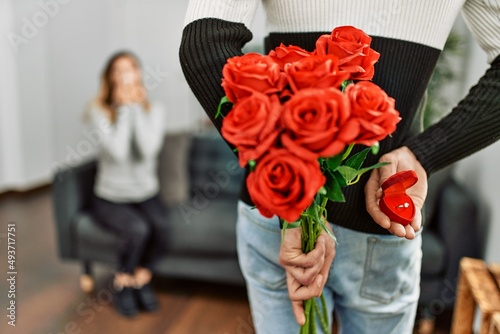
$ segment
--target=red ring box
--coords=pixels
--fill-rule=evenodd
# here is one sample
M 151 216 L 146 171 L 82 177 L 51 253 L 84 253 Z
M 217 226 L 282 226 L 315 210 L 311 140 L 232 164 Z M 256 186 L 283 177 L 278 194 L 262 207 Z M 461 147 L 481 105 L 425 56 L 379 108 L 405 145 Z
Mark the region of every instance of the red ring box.
M 406 194 L 406 190 L 414 185 L 419 180 L 415 172 L 411 170 L 399 172 L 388 178 L 381 186 L 383 191 L 383 195 L 379 202 L 379 206 L 382 212 L 388 216 L 393 221 L 404 225 L 408 225 L 412 222 L 415 215 L 415 207 L 411 197 Z

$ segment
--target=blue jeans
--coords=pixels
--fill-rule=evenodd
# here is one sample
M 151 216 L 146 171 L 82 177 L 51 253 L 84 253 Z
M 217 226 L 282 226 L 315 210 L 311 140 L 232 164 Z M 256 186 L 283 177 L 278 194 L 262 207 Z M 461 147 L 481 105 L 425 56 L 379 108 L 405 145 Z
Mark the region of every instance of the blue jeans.
M 390 235 L 375 235 L 354 231 L 332 224 L 338 243 L 335 256 L 324 291 L 330 317 L 335 309 L 340 332 L 350 334 L 365 333 L 384 334 L 395 333 L 399 334 L 412 333 L 420 290 L 421 246 L 421 237 L 420 233 L 411 241 Z M 285 272 L 278 262 L 281 235 L 277 218 L 268 219 L 260 215 L 257 210 L 240 201 L 238 208 L 237 237 L 238 254 L 241 268 L 246 280 L 254 327 L 258 334 L 280 334 L 299 333 L 299 328 L 293 314 L 286 284 Z

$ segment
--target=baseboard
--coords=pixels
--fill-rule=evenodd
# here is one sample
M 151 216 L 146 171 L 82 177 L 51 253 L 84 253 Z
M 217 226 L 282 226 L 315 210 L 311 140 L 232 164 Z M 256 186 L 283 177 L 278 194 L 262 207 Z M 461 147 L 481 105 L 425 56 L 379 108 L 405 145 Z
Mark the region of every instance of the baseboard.
M 42 191 L 46 191 L 50 189 L 52 185 L 52 183 L 48 182 L 46 182 L 30 188 L 29 189 L 17 190 L 9 190 L 2 192 L 0 192 L 0 201 L 8 197 L 16 197 L 29 195 L 37 193 Z

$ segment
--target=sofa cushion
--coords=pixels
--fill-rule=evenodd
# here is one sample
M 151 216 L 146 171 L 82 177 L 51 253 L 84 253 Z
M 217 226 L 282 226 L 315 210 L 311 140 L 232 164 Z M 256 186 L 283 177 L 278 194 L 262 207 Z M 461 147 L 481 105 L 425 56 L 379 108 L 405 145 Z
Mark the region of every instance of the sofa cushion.
M 172 256 L 162 257 L 159 261 L 155 271 L 162 276 L 181 278 L 194 278 L 198 280 L 212 281 L 212 282 L 233 284 L 243 286 L 245 282 L 236 256 L 228 257 L 212 257 L 208 260 L 206 257 L 198 256 L 170 255 Z
M 217 191 L 218 195 L 226 195 L 234 197 L 238 197 L 244 177 L 244 170 L 240 168 L 235 154 L 218 133 L 194 136 L 191 147 L 189 167 L 191 196 L 196 196 L 196 191 L 201 190 L 206 192 L 210 192 L 210 187 L 218 187 Z
M 185 202 L 168 209 L 168 218 L 169 234 L 167 238 L 168 242 L 167 248 L 169 254 L 181 255 L 194 255 L 207 257 L 214 256 L 236 256 L 236 232 L 237 206 L 237 198 L 221 195 L 212 199 L 204 197 L 195 197 L 190 201 Z
M 446 257 L 446 252 L 444 242 L 440 240 L 436 234 L 432 231 L 424 228 L 424 232 L 422 234 L 422 248 L 423 252 L 422 265 L 422 276 L 435 276 L 440 274 L 444 272 L 445 267 Z
M 187 133 L 179 133 L 175 134 L 170 134 L 165 136 L 163 146 L 160 152 L 159 159 L 159 171 L 160 197 L 166 205 L 176 205 L 186 200 L 189 196 L 189 180 L 188 169 L 189 155 L 191 143 L 191 134 Z

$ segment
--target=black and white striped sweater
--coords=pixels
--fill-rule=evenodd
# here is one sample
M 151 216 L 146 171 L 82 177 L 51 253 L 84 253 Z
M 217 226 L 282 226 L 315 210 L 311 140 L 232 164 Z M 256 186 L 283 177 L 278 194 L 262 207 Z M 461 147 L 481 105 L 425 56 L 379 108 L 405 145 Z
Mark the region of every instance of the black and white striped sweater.
M 382 55 L 375 67 L 374 81 L 396 100 L 396 108 L 400 111 L 402 120 L 393 136 L 381 142 L 381 155 L 405 144 L 412 150 L 429 175 L 434 172 L 500 139 L 500 0 L 349 0 L 261 0 L 266 12 L 268 35 L 265 42 L 266 49 L 270 50 L 281 43 L 297 45 L 309 50 L 314 49 L 315 40 L 322 34 L 329 33 L 335 26 L 352 25 L 363 30 L 373 38 L 372 47 Z M 242 47 L 253 38 L 250 27 L 260 0 L 191 0 L 188 6 L 180 50 L 181 65 L 189 85 L 211 119 L 220 131 L 221 119 L 214 119 L 218 104 L 224 92 L 220 85 L 222 68 L 228 58 L 242 54 Z M 491 66 L 465 99 L 446 117 L 437 124 L 419 134 L 419 106 L 438 57 L 445 43 L 456 17 L 461 10 L 469 27 L 481 46 L 486 52 Z M 375 224 L 365 209 L 363 188 L 368 174 L 357 185 L 345 188 L 346 203 L 329 203 L 329 218 L 332 222 L 348 228 L 369 233 L 386 234 L 386 230 Z M 244 186 L 240 197 L 247 203 L 252 203 Z M 379 157 L 371 157 L 367 164 L 376 162 Z

